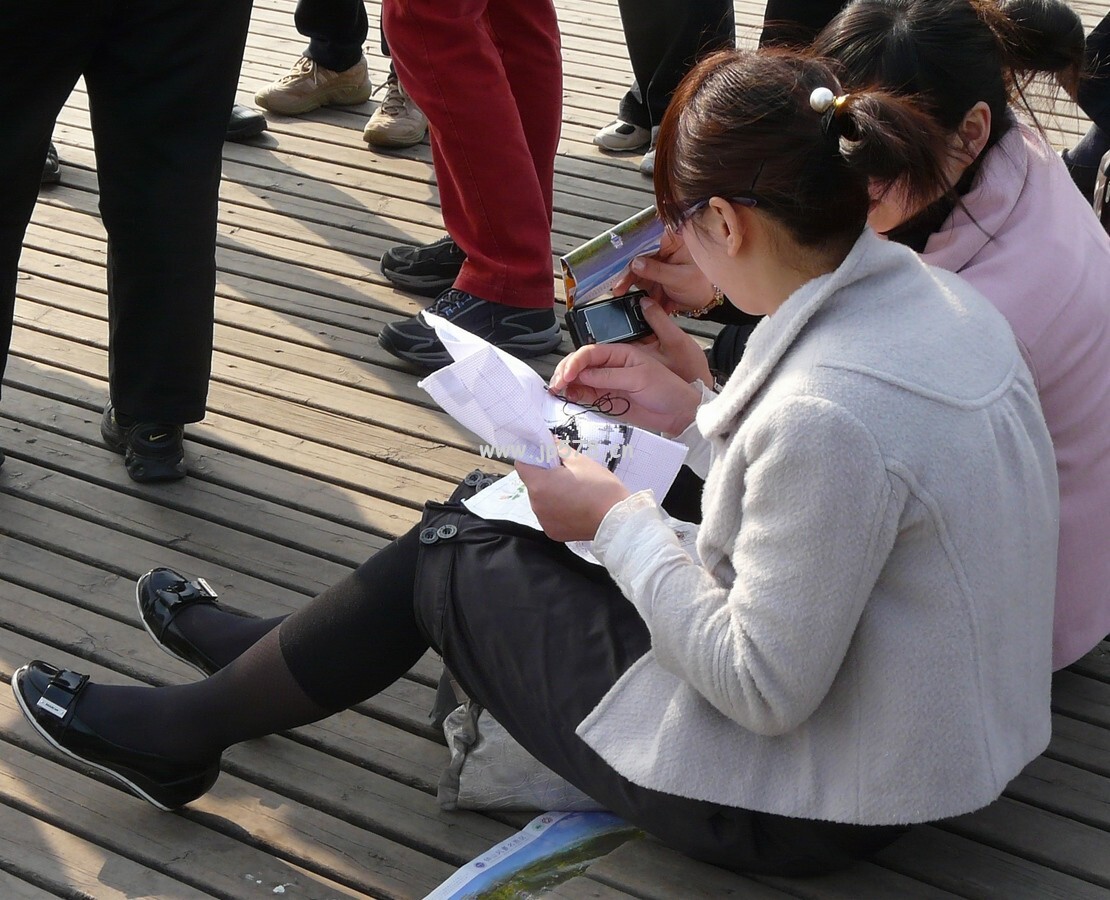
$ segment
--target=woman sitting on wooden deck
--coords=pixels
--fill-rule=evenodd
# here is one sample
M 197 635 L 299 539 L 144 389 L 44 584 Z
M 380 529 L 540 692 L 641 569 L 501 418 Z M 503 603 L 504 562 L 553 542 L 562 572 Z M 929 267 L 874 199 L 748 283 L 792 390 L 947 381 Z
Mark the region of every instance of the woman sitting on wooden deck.
M 554 470 L 518 466 L 546 533 L 474 517 L 457 500 L 427 504 L 422 523 L 303 609 L 282 621 L 242 618 L 215 606 L 202 583 L 159 568 L 139 581 L 143 622 L 163 647 L 214 675 L 195 684 L 160 688 L 105 686 L 39 661 L 20 668 L 11 681 L 20 706 L 42 737 L 165 809 L 188 803 L 213 785 L 223 750 L 237 742 L 314 721 L 361 701 L 396 680 L 432 645 L 460 682 L 531 754 L 603 805 L 691 856 L 737 870 L 800 874 L 832 870 L 879 850 L 911 824 L 954 816 L 988 804 L 1047 745 L 1057 505 L 1055 463 L 1031 377 L 1004 318 L 972 288 L 866 228 L 869 178 L 907 170 L 910 196 L 933 197 L 946 183 L 937 161 L 946 136 L 910 102 L 876 92 L 845 93 L 826 64 L 801 57 L 727 51 L 705 60 L 683 82 L 662 125 L 656 162 L 658 210 L 709 278 L 750 312 L 765 314 L 736 373 L 719 396 L 679 378 L 637 347 L 595 344 L 562 361 L 551 385 L 574 399 L 625 398 L 627 422 L 680 436 L 707 480 L 696 560 L 681 548 L 650 492 L 631 495 L 606 468 L 571 452 Z M 591 538 L 601 566 L 589 565 L 558 542 Z

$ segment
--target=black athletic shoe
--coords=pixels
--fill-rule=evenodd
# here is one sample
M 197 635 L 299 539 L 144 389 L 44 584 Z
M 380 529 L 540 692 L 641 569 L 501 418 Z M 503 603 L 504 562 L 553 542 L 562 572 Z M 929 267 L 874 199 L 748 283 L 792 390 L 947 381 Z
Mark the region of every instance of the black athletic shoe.
M 522 358 L 538 356 L 555 349 L 561 341 L 560 330 L 552 309 L 518 308 L 486 301 L 467 292 L 452 288 L 441 294 L 427 310 L 478 336 L 511 354 Z M 428 370 L 439 369 L 453 360 L 432 329 L 419 314 L 402 322 L 385 326 L 379 336 L 379 343 L 389 353 Z
M 380 266 L 383 275 L 393 284 L 407 291 L 421 295 L 435 297 L 452 287 L 467 256 L 449 235 L 430 244 L 421 246 L 401 245 L 390 248 L 383 255 Z
M 41 184 L 55 184 L 60 182 L 61 178 L 61 174 L 59 156 L 56 148 L 52 141 L 50 142 L 44 164 L 43 172 L 41 178 Z
M 231 112 L 225 137 L 226 141 L 239 142 L 248 140 L 266 131 L 267 123 L 265 116 L 257 110 L 239 105 L 234 105 Z
M 101 423 L 101 436 L 110 450 L 125 455 L 125 467 L 132 480 L 143 483 L 179 480 L 187 474 L 183 449 L 183 426 L 179 424 L 168 424 L 144 422 L 120 423 L 110 401 L 105 408 Z

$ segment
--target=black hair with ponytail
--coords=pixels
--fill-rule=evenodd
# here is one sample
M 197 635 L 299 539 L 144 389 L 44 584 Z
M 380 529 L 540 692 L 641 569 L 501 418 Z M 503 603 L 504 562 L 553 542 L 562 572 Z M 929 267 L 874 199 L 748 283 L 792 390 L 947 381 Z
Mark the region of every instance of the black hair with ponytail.
M 875 87 L 910 96 L 927 106 L 945 130 L 953 133 L 976 102 L 984 101 L 991 110 L 991 131 L 986 146 L 997 143 L 1013 123 L 1006 111 L 1011 103 L 1022 103 L 1029 117 L 1035 119 L 1022 91 L 1035 75 L 1051 75 L 1074 98 L 1083 64 L 1084 32 L 1078 14 L 1058 0 L 856 0 L 839 13 L 819 35 L 809 51 L 816 56 L 837 60 L 837 73 L 849 90 Z
M 714 197 L 755 196 L 757 212 L 775 219 L 801 246 L 846 251 L 864 229 L 870 204 L 869 181 L 898 181 L 908 200 L 926 203 L 948 189 L 943 168 L 947 135 L 931 116 L 909 100 L 880 90 L 844 94 L 828 63 L 792 52 L 723 50 L 704 59 L 683 80 L 670 103 L 658 135 L 655 171 L 656 206 L 663 223 L 677 229 L 692 206 Z M 813 98 L 816 89 L 824 89 L 840 101 L 827 107 Z

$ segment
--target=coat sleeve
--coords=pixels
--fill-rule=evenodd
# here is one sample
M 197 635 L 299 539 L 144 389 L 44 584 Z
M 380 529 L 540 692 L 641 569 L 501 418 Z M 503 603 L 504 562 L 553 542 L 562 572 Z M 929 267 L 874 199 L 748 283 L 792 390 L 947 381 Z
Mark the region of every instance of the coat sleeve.
M 593 549 L 648 625 L 657 662 L 694 688 L 718 710 L 751 731 L 765 735 L 785 734 L 804 722 L 821 703 L 840 668 L 861 615 L 894 543 L 901 506 L 874 437 L 849 413 L 824 399 L 793 398 L 729 446 L 706 489 L 728 491 L 719 513 L 702 528 L 717 528 L 730 517 L 736 530 L 731 561 L 708 570 L 685 555 L 665 525 L 658 507 L 634 495 L 599 530 Z M 729 546 L 731 534 L 705 534 L 713 545 Z M 738 514 L 730 512 L 734 491 Z

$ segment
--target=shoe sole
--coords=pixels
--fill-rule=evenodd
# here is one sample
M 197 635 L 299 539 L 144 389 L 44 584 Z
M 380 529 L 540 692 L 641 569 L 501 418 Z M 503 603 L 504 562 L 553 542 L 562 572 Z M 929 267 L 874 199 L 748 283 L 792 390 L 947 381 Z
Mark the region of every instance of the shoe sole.
M 642 149 L 648 147 L 650 143 L 650 138 L 642 142 L 627 144 L 615 145 L 603 142 L 594 138 L 594 144 L 603 150 L 610 152 L 630 152 Z
M 383 275 L 391 284 L 408 292 L 434 298 L 453 286 L 455 278 L 442 276 L 416 276 L 382 267 L 381 271 Z
M 125 467 L 130 478 L 137 483 L 145 484 L 177 481 L 186 477 L 188 472 L 184 459 L 170 461 L 154 459 L 143 457 L 128 453 L 125 457 Z
M 496 345 L 502 350 L 517 358 L 526 359 L 543 355 L 556 349 L 561 344 L 561 332 L 557 324 L 516 343 L 502 344 Z M 397 348 L 385 330 L 379 333 L 379 343 L 382 348 L 397 357 L 421 368 L 435 370 L 450 364 L 454 360 L 446 350 L 441 353 L 431 354 L 407 351 Z
M 403 149 L 420 144 L 424 139 L 427 133 L 426 127 L 419 135 L 402 138 L 393 138 L 363 131 L 363 139 L 369 146 L 388 149 Z
M 255 104 L 268 111 L 283 115 L 300 115 L 325 106 L 342 106 L 357 105 L 368 101 L 372 93 L 370 86 L 363 88 L 344 88 L 328 91 L 321 97 L 306 98 L 299 103 L 276 105 L 271 105 L 267 98 L 260 94 L 255 97 Z
M 239 142 L 253 138 L 265 132 L 268 127 L 264 119 L 260 124 L 251 124 L 250 126 L 237 129 L 228 129 L 225 135 L 225 141 Z
M 210 677 L 208 672 L 175 652 L 162 642 L 149 626 L 144 617 L 141 599 L 141 585 L 150 575 L 153 569 L 138 580 L 135 590 L 136 604 L 139 620 L 145 630 L 156 645 L 167 654 L 197 671 L 205 678 Z
M 172 812 L 175 807 L 168 807 L 154 799 L 139 786 L 117 771 L 87 759 L 62 746 L 47 732 L 41 728 L 31 710 L 27 707 L 19 687 L 22 674 L 28 669 L 25 664 L 12 675 L 11 682 L 13 693 L 26 720 L 38 734 L 59 752 L 87 766 L 103 773 L 124 785 L 131 792 L 163 812 Z

